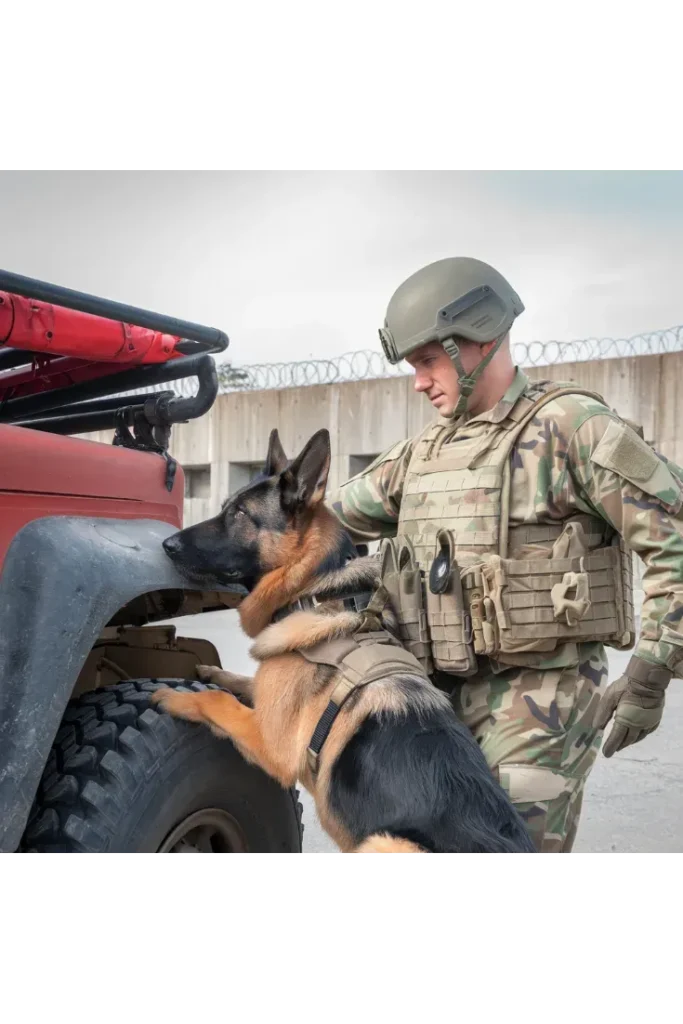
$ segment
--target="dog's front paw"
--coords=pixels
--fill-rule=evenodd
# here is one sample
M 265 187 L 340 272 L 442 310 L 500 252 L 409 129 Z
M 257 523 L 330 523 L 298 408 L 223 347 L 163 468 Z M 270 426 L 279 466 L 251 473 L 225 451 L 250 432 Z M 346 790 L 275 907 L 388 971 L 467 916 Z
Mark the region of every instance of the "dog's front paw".
M 197 699 L 201 694 L 180 691 L 167 687 L 163 687 L 152 694 L 151 703 L 173 716 L 191 721 L 200 721 L 202 716 L 199 711 Z
M 216 666 L 208 665 L 196 665 L 196 675 L 198 680 L 205 682 L 214 682 L 214 675 L 221 673 L 222 670 Z
M 222 689 L 234 694 L 239 695 L 249 692 L 251 680 L 247 677 L 226 670 L 216 666 L 198 665 L 196 668 L 196 673 L 199 679 L 205 682 L 213 684 L 218 686 Z

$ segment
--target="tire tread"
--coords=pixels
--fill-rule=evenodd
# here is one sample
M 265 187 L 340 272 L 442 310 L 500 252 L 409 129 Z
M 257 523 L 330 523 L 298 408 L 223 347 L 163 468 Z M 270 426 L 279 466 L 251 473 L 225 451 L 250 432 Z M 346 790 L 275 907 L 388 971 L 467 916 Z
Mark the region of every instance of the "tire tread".
M 112 684 L 74 699 L 69 703 L 45 768 L 21 844 L 22 852 L 94 852 L 106 850 L 109 836 L 133 799 L 139 786 L 143 785 L 170 747 L 181 739 L 177 721 L 148 703 L 151 693 L 165 686 L 198 692 L 220 688 L 214 684 L 174 679 L 143 679 Z M 302 807 L 296 789 L 291 793 L 300 835 L 303 836 Z

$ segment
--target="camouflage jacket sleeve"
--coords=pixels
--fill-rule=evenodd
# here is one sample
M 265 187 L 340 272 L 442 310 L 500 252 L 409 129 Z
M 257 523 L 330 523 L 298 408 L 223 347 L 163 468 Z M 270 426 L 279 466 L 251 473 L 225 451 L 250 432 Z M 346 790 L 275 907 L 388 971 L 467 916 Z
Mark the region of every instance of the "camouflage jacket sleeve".
M 399 514 L 404 480 L 414 444 L 410 439 L 398 443 L 380 455 L 363 471 L 350 479 L 327 498 L 327 503 L 351 535 L 355 543 L 365 543 L 395 535 Z
M 651 662 L 662 663 L 679 672 L 683 649 L 683 470 L 657 454 L 622 420 L 606 413 L 589 417 L 576 430 L 570 440 L 567 453 L 567 485 L 576 487 L 575 504 L 584 505 L 586 511 L 596 513 L 620 533 L 626 544 L 644 563 L 643 585 L 644 595 L 640 638 L 634 653 Z

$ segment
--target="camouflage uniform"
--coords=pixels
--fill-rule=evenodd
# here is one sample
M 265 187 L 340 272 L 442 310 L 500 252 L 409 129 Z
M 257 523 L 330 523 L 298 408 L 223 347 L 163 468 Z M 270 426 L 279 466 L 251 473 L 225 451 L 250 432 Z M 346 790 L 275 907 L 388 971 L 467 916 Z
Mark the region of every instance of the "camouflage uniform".
M 635 653 L 650 663 L 665 664 L 674 671 L 683 655 L 681 620 L 683 613 L 683 471 L 660 456 L 653 472 L 651 464 L 638 465 L 638 450 L 629 446 L 632 429 L 597 399 L 578 394 L 551 399 L 521 431 L 511 455 L 509 523 L 511 534 L 518 525 L 556 525 L 578 514 L 590 517 L 597 530 L 613 529 L 645 563 L 641 634 Z M 449 676 L 455 710 L 476 736 L 489 764 L 526 819 L 539 848 L 545 852 L 569 852 L 575 837 L 585 784 L 600 747 L 601 733 L 594 725 L 595 713 L 607 683 L 607 657 L 602 643 L 560 643 L 551 654 L 523 656 L 512 668 L 479 656 L 475 675 L 461 681 Z M 418 444 L 433 425 L 415 438 L 398 443 L 329 497 L 330 506 L 358 543 L 396 535 L 401 514 L 405 476 Z M 461 439 L 484 438 L 533 387 L 519 368 L 509 389 L 495 408 L 475 416 L 439 420 L 449 448 Z M 510 558 L 525 557 L 525 551 L 510 551 Z

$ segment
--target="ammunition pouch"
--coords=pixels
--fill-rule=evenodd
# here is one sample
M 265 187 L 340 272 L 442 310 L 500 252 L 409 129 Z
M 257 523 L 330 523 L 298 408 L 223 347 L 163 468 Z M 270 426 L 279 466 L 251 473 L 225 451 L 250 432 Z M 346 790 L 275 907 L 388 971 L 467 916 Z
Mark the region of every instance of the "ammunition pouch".
M 461 568 L 454 555 L 455 539 L 451 531 L 442 530 L 437 533 L 435 554 L 423 572 L 418 567 L 409 541 L 384 540 L 382 550 L 382 581 L 398 625 L 400 641 L 415 656 L 428 674 L 438 671 L 466 678 L 478 672 L 477 656 L 485 656 L 501 664 L 533 667 L 564 644 L 598 642 L 617 649 L 629 649 L 635 642 L 632 567 L 631 557 L 619 536 L 590 551 L 580 523 L 568 521 L 550 551 L 527 558 L 504 558 L 494 553 Z
M 435 670 L 455 675 L 466 676 L 473 675 L 478 668 L 474 649 L 471 617 L 465 603 L 459 568 L 453 556 L 453 537 L 449 531 L 439 531 L 436 556 L 430 564 L 428 573 L 423 572 L 416 563 L 412 546 L 408 540 L 384 539 L 381 550 L 383 590 L 393 612 L 401 642 L 417 659 L 428 674 L 432 675 Z
M 432 659 L 430 634 L 428 629 L 423 590 L 423 581 L 421 572 L 416 563 L 413 549 L 409 542 L 405 541 L 398 547 L 394 538 L 383 541 L 381 552 L 382 566 L 382 583 L 396 619 L 399 637 L 403 645 L 419 662 L 429 676 L 433 673 L 434 667 Z
M 472 641 L 473 637 L 471 615 L 465 605 L 463 589 L 459 568 L 453 554 L 454 540 L 451 531 L 443 530 L 437 534 L 437 554 L 431 563 L 425 579 L 426 615 L 431 642 L 431 650 L 434 666 L 438 671 L 466 677 L 474 674 L 478 668 Z
M 469 570 L 465 577 L 465 594 L 480 613 L 472 616 L 474 648 L 477 654 L 486 655 L 504 664 L 523 665 L 527 663 L 526 654 L 552 654 L 561 644 L 599 642 L 617 649 L 627 649 L 633 646 L 635 639 L 631 566 L 630 557 L 619 537 L 614 543 L 574 557 L 520 560 L 491 555 Z

